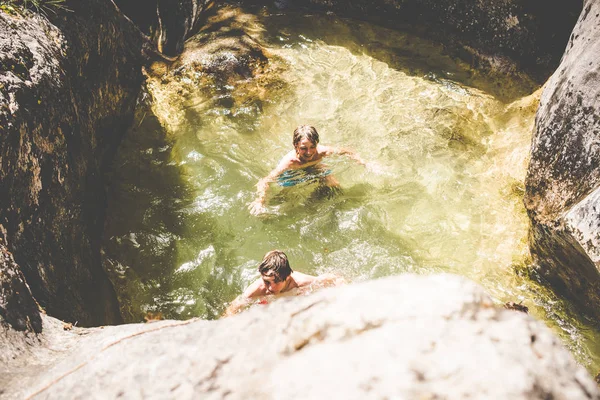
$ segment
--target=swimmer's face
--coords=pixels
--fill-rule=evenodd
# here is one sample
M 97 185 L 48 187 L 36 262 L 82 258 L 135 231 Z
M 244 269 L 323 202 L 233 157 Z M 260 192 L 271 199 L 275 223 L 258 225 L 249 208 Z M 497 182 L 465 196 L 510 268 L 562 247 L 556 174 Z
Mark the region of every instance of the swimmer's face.
M 262 279 L 265 286 L 266 290 L 269 294 L 278 294 L 285 288 L 287 279 L 282 280 L 279 276 L 274 275 L 268 276 L 262 275 Z
M 308 162 L 313 160 L 317 152 L 317 144 L 312 142 L 308 138 L 303 138 L 296 146 L 296 152 L 299 159 L 303 162 Z

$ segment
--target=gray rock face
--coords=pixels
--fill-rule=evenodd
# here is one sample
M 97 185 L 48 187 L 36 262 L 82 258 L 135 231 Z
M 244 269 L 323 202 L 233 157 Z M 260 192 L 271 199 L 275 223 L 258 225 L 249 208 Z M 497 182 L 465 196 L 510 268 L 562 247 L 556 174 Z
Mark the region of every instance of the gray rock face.
M 593 380 L 543 324 L 522 313 L 495 307 L 482 288 L 465 279 L 452 275 L 423 276 L 405 275 L 361 284 L 325 290 L 306 297 L 285 298 L 266 306 L 258 305 L 250 311 L 220 321 L 164 321 L 143 325 L 127 325 L 102 329 L 75 330 L 68 333 L 78 345 L 64 346 L 65 334 L 57 335 L 65 351 L 58 352 L 56 362 L 37 366 L 38 375 L 9 384 L 5 394 L 7 398 L 176 398 L 180 399 L 319 398 L 363 399 L 367 398 L 446 399 L 600 399 L 600 394 Z
M 600 7 L 600 0 L 586 0 L 584 9 L 572 34 L 561 64 L 549 81 L 543 93 L 536 119 L 536 131 L 532 142 L 531 157 L 526 180 L 526 195 L 525 202 L 532 225 L 530 240 L 532 250 L 543 276 L 551 282 L 558 291 L 574 300 L 591 315 L 600 318 L 600 227 Z
M 114 291 L 101 266 L 99 246 L 103 226 L 104 192 L 103 172 L 131 119 L 142 78 L 140 70 L 142 39 L 137 30 L 108 3 L 101 0 L 84 0 L 70 3 L 71 12 L 51 13 L 52 23 L 40 16 L 12 16 L 0 11 L 0 184 L 0 228 L 35 297 L 53 316 L 87 325 L 121 321 Z

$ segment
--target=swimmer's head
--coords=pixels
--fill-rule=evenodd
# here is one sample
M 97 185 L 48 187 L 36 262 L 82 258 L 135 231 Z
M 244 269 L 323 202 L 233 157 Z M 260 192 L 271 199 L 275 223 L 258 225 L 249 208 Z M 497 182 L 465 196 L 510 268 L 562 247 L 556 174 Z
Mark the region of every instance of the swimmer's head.
M 317 131 L 313 126 L 305 125 L 300 125 L 294 130 L 293 135 L 293 145 L 295 149 L 302 139 L 306 139 L 310 141 L 315 147 L 319 142 L 319 135 Z
M 282 251 L 274 250 L 267 253 L 264 257 L 258 268 L 264 283 L 268 291 L 271 293 L 277 294 L 286 286 L 285 283 L 287 279 L 293 272 L 289 264 L 287 256 Z

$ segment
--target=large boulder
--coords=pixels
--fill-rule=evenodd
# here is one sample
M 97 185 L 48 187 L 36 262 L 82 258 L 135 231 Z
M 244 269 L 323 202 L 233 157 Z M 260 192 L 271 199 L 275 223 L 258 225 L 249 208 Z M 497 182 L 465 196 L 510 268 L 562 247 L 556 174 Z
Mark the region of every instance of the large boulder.
M 586 0 L 583 11 L 571 36 L 561 64 L 544 89 L 536 119 L 536 125 L 531 152 L 531 159 L 527 174 L 525 203 L 531 222 L 530 241 L 532 252 L 542 275 L 561 293 L 572 299 L 591 315 L 600 320 L 600 79 L 600 0 Z
M 100 241 L 104 220 L 105 199 L 103 173 L 131 120 L 142 78 L 141 72 L 143 39 L 131 22 L 119 14 L 111 2 L 103 0 L 82 0 L 65 3 L 69 10 L 58 10 L 56 14 L 48 12 L 50 20 L 40 15 L 0 13 L 0 205 L 0 231 L 7 240 L 9 248 L 39 303 L 53 316 L 86 325 L 116 323 L 121 320 L 114 291 L 102 268 L 100 258 Z
M 143 325 L 137 324 L 63 332 L 54 336 L 60 344 L 53 364 L 37 355 L 30 365 L 38 372 L 13 381 L 6 387 L 5 398 L 147 398 L 214 399 L 281 398 L 296 399 L 319 398 L 362 399 L 368 398 L 445 399 L 600 399 L 600 393 L 594 381 L 544 325 L 523 313 L 496 307 L 481 287 L 463 278 L 452 275 L 423 276 L 405 275 L 355 285 L 324 290 L 309 296 L 289 297 L 265 306 L 259 304 L 250 311 L 218 321 L 164 321 Z M 70 335 L 72 343 L 66 346 L 65 335 Z

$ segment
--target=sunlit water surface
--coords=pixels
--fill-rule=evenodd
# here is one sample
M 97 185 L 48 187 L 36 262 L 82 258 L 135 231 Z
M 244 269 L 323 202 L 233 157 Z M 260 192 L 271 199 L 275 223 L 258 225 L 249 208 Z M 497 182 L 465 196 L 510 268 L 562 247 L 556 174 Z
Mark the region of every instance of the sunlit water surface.
M 261 102 L 234 103 L 231 83 L 213 86 L 210 92 L 199 90 L 161 119 L 141 111 L 136 125 L 124 142 L 110 178 L 112 183 L 105 238 L 105 264 L 118 291 L 125 319 L 138 322 L 146 312 L 159 312 L 166 318 L 217 318 L 246 285 L 258 277 L 256 267 L 266 251 L 277 248 L 286 252 L 294 269 L 311 274 L 332 272 L 352 283 L 407 272 L 422 274 L 446 272 L 462 275 L 480 283 L 497 302 L 523 302 L 533 315 L 547 322 L 590 372 L 598 368 L 597 334 L 569 309 L 524 273 L 529 261 L 526 244 L 527 220 L 522 203 L 523 183 L 538 95 L 508 95 L 503 101 L 469 84 L 485 87 L 473 72 L 442 54 L 440 47 L 411 36 L 365 24 L 328 17 L 269 14 L 263 11 L 257 18 L 263 29 L 263 43 L 283 66 L 280 78 L 286 89 Z M 332 196 L 324 195 L 315 182 L 285 188 L 272 184 L 266 216 L 250 216 L 246 205 L 255 197 L 255 185 L 291 148 L 292 130 L 301 123 L 317 127 L 323 144 L 351 148 L 376 166 L 373 172 L 342 156 L 325 160 L 342 187 L 342 192 Z M 168 109 L 169 104 L 158 104 L 157 109 Z

